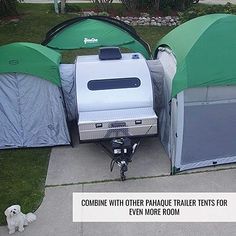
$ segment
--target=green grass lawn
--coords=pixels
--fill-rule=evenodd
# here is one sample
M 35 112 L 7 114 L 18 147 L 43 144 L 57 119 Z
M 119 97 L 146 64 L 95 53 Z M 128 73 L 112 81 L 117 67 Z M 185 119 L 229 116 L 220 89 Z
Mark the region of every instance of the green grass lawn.
M 0 151 L 0 224 L 6 224 L 5 219 L 4 210 L 9 206 L 15 204 L 21 204 L 23 212 L 27 212 L 36 210 L 40 204 L 44 195 L 44 186 L 47 170 L 50 152 L 51 148 L 36 148 L 34 149 L 4 150 Z
M 24 212 L 33 211 L 37 209 L 44 195 L 44 186 L 48 163 L 49 160 L 50 148 L 37 148 L 35 149 L 30 149 L 12 150 L 0 151 L 0 224 L 5 224 L 5 217 L 3 213 L 6 207 L 13 204 L 20 204 Z M 42 42 L 46 33 L 50 28 L 63 21 L 76 16 L 76 14 L 56 15 L 52 10 L 52 5 L 48 4 L 19 4 L 20 21 L 17 23 L 12 23 L 4 22 L 0 23 L 0 45 L 20 41 L 25 41 L 38 43 Z M 153 48 L 159 39 L 172 29 L 169 27 L 142 27 L 140 26 L 135 28 L 142 38 L 150 44 L 151 48 Z M 80 51 L 69 51 L 63 54 L 63 62 L 70 63 L 74 61 L 76 55 L 81 54 L 87 54 L 92 52 L 89 50 L 82 50 Z

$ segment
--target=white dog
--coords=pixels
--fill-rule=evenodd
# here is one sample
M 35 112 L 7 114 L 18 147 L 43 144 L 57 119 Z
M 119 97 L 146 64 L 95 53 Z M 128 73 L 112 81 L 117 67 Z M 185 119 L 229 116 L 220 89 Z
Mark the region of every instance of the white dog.
M 32 214 L 34 213 L 23 214 L 21 211 L 21 207 L 18 205 L 14 205 L 7 208 L 4 213 L 5 213 L 9 231 L 9 234 L 13 234 L 17 229 L 19 232 L 23 232 L 24 230 L 24 226 L 27 226 L 29 222 L 30 223 L 36 220 L 36 215 Z

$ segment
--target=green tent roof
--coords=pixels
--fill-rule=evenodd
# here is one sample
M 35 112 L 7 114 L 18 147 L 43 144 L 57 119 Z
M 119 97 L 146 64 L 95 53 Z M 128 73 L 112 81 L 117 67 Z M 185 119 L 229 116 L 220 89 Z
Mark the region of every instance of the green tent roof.
M 212 14 L 193 19 L 177 27 L 159 41 L 155 51 L 155 56 L 157 55 L 158 47 L 163 46 L 168 46 L 173 52 L 177 60 L 177 71 L 172 83 L 172 97 L 187 88 L 203 86 L 231 85 L 236 83 L 236 66 L 235 62 L 236 54 L 236 15 L 220 14 Z
M 38 44 L 30 43 L 24 43 L 21 42 L 17 43 L 13 43 L 6 45 L 0 47 L 0 73 L 21 73 L 30 74 L 41 78 L 49 81 L 58 85 L 60 84 L 60 79 L 59 66 L 61 55 L 53 50 Z
M 93 48 L 105 46 L 117 46 L 129 49 L 136 52 L 140 52 L 143 56 L 149 59 L 151 55 L 149 45 L 140 38 L 132 27 L 128 25 L 123 22 L 107 17 L 91 16 L 89 17 L 80 17 L 68 20 L 58 25 L 53 28 L 47 33 L 46 38 L 42 44 L 51 48 L 62 50 L 75 49 L 89 48 Z

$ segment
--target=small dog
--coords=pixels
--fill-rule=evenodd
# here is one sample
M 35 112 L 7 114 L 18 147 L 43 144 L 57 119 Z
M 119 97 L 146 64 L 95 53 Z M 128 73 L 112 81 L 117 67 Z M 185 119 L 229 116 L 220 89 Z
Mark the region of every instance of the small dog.
M 17 229 L 19 232 L 23 232 L 24 230 L 24 226 L 27 226 L 29 222 L 30 223 L 36 220 L 36 215 L 32 213 L 24 214 L 21 211 L 21 207 L 18 205 L 12 205 L 6 209 L 4 213 L 5 213 L 9 231 L 9 234 L 13 234 Z

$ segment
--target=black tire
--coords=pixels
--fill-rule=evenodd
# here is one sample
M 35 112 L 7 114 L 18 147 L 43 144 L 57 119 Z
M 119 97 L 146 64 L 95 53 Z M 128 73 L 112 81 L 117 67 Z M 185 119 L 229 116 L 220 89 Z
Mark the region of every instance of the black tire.
M 125 181 L 126 179 L 126 177 L 124 173 L 125 173 L 121 168 L 120 173 L 121 181 Z
M 121 181 L 125 181 L 126 180 L 126 176 L 124 175 L 121 176 Z

